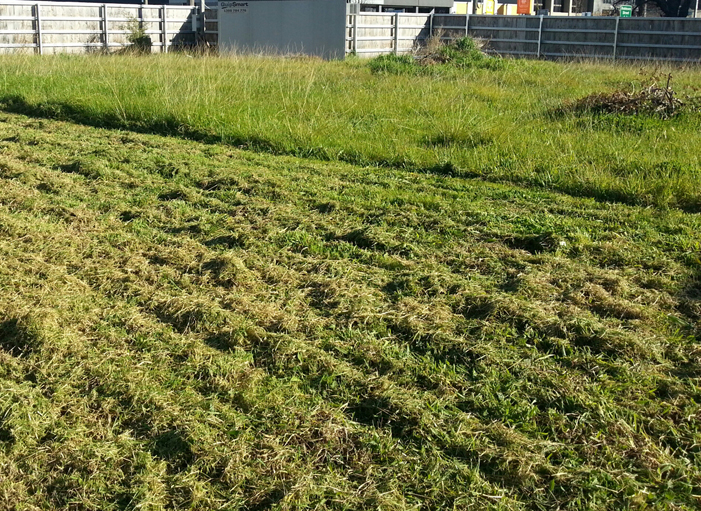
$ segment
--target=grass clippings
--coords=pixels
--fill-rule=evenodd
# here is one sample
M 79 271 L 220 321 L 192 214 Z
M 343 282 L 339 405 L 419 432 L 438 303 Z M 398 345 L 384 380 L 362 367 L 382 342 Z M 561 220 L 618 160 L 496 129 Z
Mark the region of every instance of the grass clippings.
M 5 114 L 0 118 L 0 314 L 0 509 L 167 509 L 548 509 L 697 508 L 701 483 L 699 452 L 699 232 L 698 214 L 609 203 L 477 180 L 267 155 L 219 145 Z

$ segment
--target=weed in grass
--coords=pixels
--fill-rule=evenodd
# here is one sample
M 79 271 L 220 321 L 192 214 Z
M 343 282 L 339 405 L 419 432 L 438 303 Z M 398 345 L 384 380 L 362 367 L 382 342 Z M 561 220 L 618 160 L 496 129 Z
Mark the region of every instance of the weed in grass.
M 130 44 L 122 50 L 126 54 L 133 53 L 139 55 L 146 54 L 150 54 L 152 49 L 152 39 L 147 33 L 143 25 L 136 18 L 131 18 L 126 25 L 126 29 L 128 32 L 126 38 Z
M 376 57 L 369 62 L 368 65 L 372 72 L 376 73 L 401 74 L 418 74 L 418 69 L 414 61 L 414 57 L 411 55 L 396 55 L 390 54 Z
M 491 56 L 483 52 L 479 45 L 473 38 L 465 37 L 444 44 L 437 38 L 435 42 L 431 41 L 424 47 L 419 49 L 415 55 L 381 55 L 369 61 L 368 66 L 373 73 L 424 75 L 431 75 L 436 76 L 450 73 L 455 70 L 476 69 L 488 69 L 492 70 L 503 69 L 508 66 L 508 62 L 497 56 Z

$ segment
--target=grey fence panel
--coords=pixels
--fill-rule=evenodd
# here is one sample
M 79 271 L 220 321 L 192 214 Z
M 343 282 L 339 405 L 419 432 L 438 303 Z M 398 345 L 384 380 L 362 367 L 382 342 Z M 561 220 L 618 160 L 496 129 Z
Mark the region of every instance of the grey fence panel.
M 81 53 L 119 49 L 129 44 L 127 39 L 134 24 L 139 25 L 152 40 L 154 52 L 167 52 L 171 46 L 195 44 L 195 29 L 197 10 L 189 6 L 168 6 L 150 5 L 47 2 L 30 2 L 15 0 L 0 0 L 0 53 L 27 51 L 41 54 L 70 52 Z
M 470 23 L 469 35 L 484 40 L 488 42 L 487 49 L 496 53 L 523 56 L 538 56 L 541 26 L 541 18 L 530 16 L 480 16 L 474 15 Z
M 579 17 L 575 18 L 555 17 L 544 17 L 543 25 L 541 33 L 541 56 L 550 57 L 572 56 L 613 58 L 616 39 L 616 28 L 619 18 L 611 17 Z
M 0 17 L 0 52 L 32 51 L 39 45 L 37 27 L 37 13 L 35 4 L 17 5 L 7 6 L 3 17 Z M 42 16 L 39 12 L 39 18 Z
M 431 36 L 449 40 L 469 35 L 484 40 L 486 51 L 503 55 L 554 58 L 581 57 L 615 59 L 649 59 L 673 61 L 701 61 L 701 19 L 589 17 L 471 15 L 418 15 L 427 17 L 423 30 L 417 30 L 421 19 L 416 17 L 412 31 L 404 30 L 405 15 L 362 13 L 349 15 L 346 35 L 348 52 L 368 56 L 391 53 L 405 53 L 422 44 Z
M 673 55 L 675 60 L 698 60 L 701 55 L 701 19 L 668 19 L 622 18 L 620 21 L 618 39 L 618 58 L 629 59 L 663 59 L 668 55 Z

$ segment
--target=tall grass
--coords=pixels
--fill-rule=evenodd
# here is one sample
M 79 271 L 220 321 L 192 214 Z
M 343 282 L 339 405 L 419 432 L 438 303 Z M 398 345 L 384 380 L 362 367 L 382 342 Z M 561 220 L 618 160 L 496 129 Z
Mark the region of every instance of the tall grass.
M 523 183 L 606 200 L 696 210 L 701 209 L 698 151 L 689 148 L 701 146 L 701 119 L 693 114 L 668 121 L 610 116 L 554 116 L 548 113 L 564 102 L 591 93 L 633 86 L 659 69 L 595 63 L 522 62 L 498 70 L 468 69 L 448 77 L 375 74 L 359 60 L 344 62 L 241 56 L 194 58 L 182 54 L 146 57 L 124 56 L 58 57 L 3 56 L 0 101 L 4 109 L 36 115 L 64 118 L 87 124 L 177 135 L 247 147 L 251 149 L 369 165 L 388 166 Z M 684 90 L 700 80 L 701 72 L 694 68 L 673 70 L 675 86 Z

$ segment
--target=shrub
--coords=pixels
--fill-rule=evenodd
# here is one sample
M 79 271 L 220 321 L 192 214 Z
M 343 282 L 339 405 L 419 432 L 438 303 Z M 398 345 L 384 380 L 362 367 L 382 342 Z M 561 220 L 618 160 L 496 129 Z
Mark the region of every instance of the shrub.
M 382 55 L 375 58 L 369 62 L 369 66 L 372 72 L 377 73 L 402 74 L 412 74 L 416 72 L 416 67 L 413 56 L 408 55 Z
M 371 70 L 375 73 L 406 74 L 428 74 L 457 69 L 477 68 L 494 70 L 504 68 L 507 62 L 500 57 L 489 55 L 483 52 L 478 42 L 470 37 L 464 37 L 446 44 L 442 43 L 439 38 L 431 38 L 424 47 L 420 49 L 413 55 L 383 55 L 371 60 L 369 64 Z
M 438 58 L 445 64 L 460 68 L 475 68 L 498 69 L 503 68 L 506 63 L 504 59 L 484 53 L 476 40 L 470 37 L 464 37 L 454 41 L 447 45 L 441 45 L 438 49 Z
M 152 40 L 138 20 L 134 18 L 131 18 L 127 25 L 127 29 L 129 32 L 127 36 L 127 41 L 131 44 L 126 48 L 130 52 L 142 54 L 151 53 L 152 44 Z

